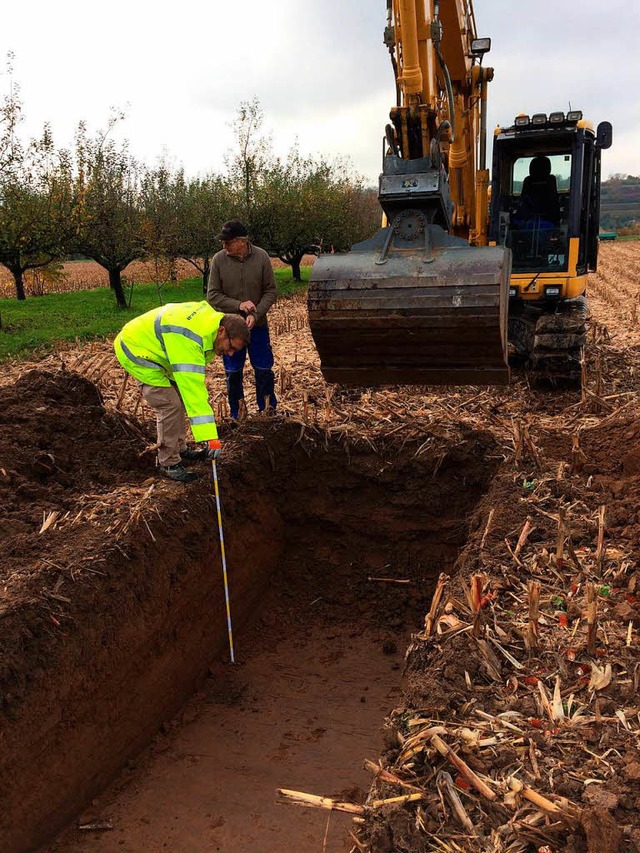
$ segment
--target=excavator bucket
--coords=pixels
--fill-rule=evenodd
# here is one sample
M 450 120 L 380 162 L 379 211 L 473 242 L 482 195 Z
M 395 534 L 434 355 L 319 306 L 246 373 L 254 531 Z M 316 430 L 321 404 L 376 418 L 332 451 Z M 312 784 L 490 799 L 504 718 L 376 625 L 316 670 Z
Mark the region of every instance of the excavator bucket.
M 308 303 L 310 327 L 320 357 L 322 374 L 329 383 L 367 386 L 420 384 L 427 385 L 495 385 L 508 383 L 507 334 L 508 283 L 511 263 L 510 251 L 500 247 L 470 247 L 468 241 L 448 235 L 440 226 L 428 225 L 418 234 L 385 227 L 369 240 L 355 245 L 349 253 L 320 255 L 315 262 L 310 281 Z

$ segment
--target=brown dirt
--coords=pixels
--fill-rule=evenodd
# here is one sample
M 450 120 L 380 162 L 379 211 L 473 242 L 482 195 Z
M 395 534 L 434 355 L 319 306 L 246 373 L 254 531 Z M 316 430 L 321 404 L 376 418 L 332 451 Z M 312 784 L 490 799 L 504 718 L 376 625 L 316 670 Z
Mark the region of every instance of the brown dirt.
M 155 480 L 148 456 L 137 457 L 144 444 L 125 417 L 105 411 L 95 386 L 77 374 L 32 371 L 0 391 L 0 439 L 4 496 L 0 525 L 4 549 L 0 642 L 4 652 L 0 691 L 3 717 L 1 849 L 23 850 L 47 836 L 91 798 L 181 704 L 205 672 L 213 654 L 225 648 L 223 604 L 211 563 L 217 549 L 209 479 L 203 478 L 193 490 Z M 397 457 L 300 441 L 298 430 L 278 421 L 243 428 L 234 461 L 221 468 L 229 562 L 234 567 L 232 605 L 239 634 L 272 575 L 276 589 L 260 624 L 242 646 L 260 650 L 243 652 L 253 691 L 264 665 L 274 668 L 270 681 L 306 654 L 319 664 L 306 703 L 318 708 L 327 692 L 326 667 L 352 650 L 346 669 L 364 654 L 377 660 L 368 676 L 380 681 L 375 716 L 388 692 L 389 655 L 401 650 L 424 612 L 434 577 L 452 563 L 465 538 L 465 518 L 491 475 L 483 456 L 494 440 L 471 431 L 445 461 L 438 446 L 415 460 L 415 444 Z M 260 697 L 259 714 L 277 719 L 287 710 L 287 694 Z M 350 747 L 358 764 L 360 741 L 332 731 L 333 762 Z M 344 702 L 340 711 L 332 705 L 328 718 L 348 722 L 354 710 Z M 379 574 L 408 579 L 412 583 L 400 586 L 367 580 Z M 376 744 L 370 716 L 359 736 Z M 51 511 L 59 514 L 52 528 L 38 533 Z M 226 779 L 227 803 L 235 798 L 233 779 Z M 277 646 L 279 652 L 261 659 L 259 651 Z
M 107 344 L 65 349 L 41 363 L 54 377 L 30 376 L 17 390 L 8 371 L 0 382 L 0 488 L 6 472 L 16 490 L 4 488 L 0 528 L 6 559 L 1 568 L 0 617 L 2 717 L 0 849 L 25 850 L 86 808 L 81 818 L 111 819 L 111 831 L 69 830 L 52 845 L 53 850 L 248 850 L 349 849 L 345 819 L 334 818 L 325 844 L 326 813 L 273 806 L 276 785 L 366 803 L 365 823 L 352 828 L 368 853 L 454 849 L 465 851 L 615 853 L 640 849 L 637 691 L 640 663 L 637 561 L 640 524 L 638 511 L 640 326 L 638 320 L 640 245 L 603 246 L 601 268 L 590 284 L 592 320 L 586 395 L 530 388 L 520 373 L 507 389 L 399 389 L 337 393 L 322 383 L 300 301 L 278 303 L 273 324 L 283 422 L 251 421 L 224 437 L 226 457 L 221 473 L 240 667 L 231 669 L 224 662 L 226 637 L 210 486 L 205 480 L 190 490 L 156 481 L 148 457 L 137 455 L 153 432 L 148 413 L 129 390 L 122 405 L 128 416 L 113 412 L 121 378 Z M 407 761 L 398 742 L 434 723 L 447 730 L 443 737 L 499 794 L 494 805 L 473 792 L 428 742 Z M 436 575 L 457 563 L 436 636 L 419 636 Z M 479 625 L 490 639 L 490 651 L 448 625 L 472 626 L 466 591 L 479 576 L 485 601 Z M 528 580 L 541 582 L 540 650 L 525 652 Z M 503 802 L 513 775 L 558 806 L 562 817 L 547 816 L 521 797 Z M 477 834 L 467 837 L 452 812 L 439 771 L 449 772 Z M 367 778 L 353 768 L 379 749 L 382 762 L 403 784 L 376 779 L 367 796 Z M 596 583 L 599 619 L 595 654 L 586 652 L 586 584 Z M 562 508 L 576 557 L 556 563 L 557 518 Z M 559 683 L 566 719 L 554 726 L 540 697 Z M 374 799 L 406 794 L 405 784 L 423 791 L 419 802 L 374 808 Z M 155 734 L 156 741 L 103 797 L 90 801 Z M 605 551 L 597 569 L 598 507 L 606 506 Z M 61 362 L 100 384 L 104 407 L 90 384 L 57 372 Z M 218 368 L 211 384 L 220 423 L 227 424 Z M 408 586 L 373 583 L 367 577 L 394 572 L 414 582 Z M 524 735 L 478 717 L 477 712 L 507 715 Z M 404 695 L 397 699 L 399 656 L 409 642 Z M 464 741 L 461 731 L 496 737 L 499 743 L 479 748 Z M 589 675 L 610 664 L 611 684 L 592 690 Z M 379 748 L 371 726 L 393 704 Z M 512 552 L 528 517 L 534 526 L 516 561 Z M 530 444 L 517 449 L 513 424 L 529 429 Z M 49 529 L 39 534 L 43 516 L 61 513 Z M 41 420 L 60 418 L 42 441 Z M 491 642 L 496 639 L 520 667 L 512 663 Z

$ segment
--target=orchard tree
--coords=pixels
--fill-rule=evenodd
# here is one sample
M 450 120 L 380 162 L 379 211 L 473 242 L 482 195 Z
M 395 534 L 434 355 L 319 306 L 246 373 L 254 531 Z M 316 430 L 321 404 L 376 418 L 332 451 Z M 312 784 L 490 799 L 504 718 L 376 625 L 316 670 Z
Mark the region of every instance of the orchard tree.
M 340 160 L 332 161 L 302 156 L 295 146 L 285 160 L 275 159 L 263 174 L 257 188 L 252 230 L 265 248 L 291 267 L 294 280 L 301 281 L 300 265 L 304 255 L 328 250 L 332 247 L 339 250 L 348 248 L 354 243 L 375 233 L 380 216 L 378 207 L 374 218 L 370 201 L 371 192 L 365 189 L 362 179 L 353 173 L 348 164 Z
M 19 87 L 13 80 L 13 73 L 12 62 L 14 57 L 12 51 L 6 54 L 5 73 L 9 80 L 9 87 L 0 104 L 0 174 L 4 173 L 14 160 L 20 157 L 22 153 L 20 145 L 17 139 L 17 129 L 23 118 Z
M 84 123 L 80 124 L 76 138 L 77 187 L 81 213 L 80 228 L 75 250 L 93 259 L 108 272 L 110 286 L 120 307 L 126 307 L 121 275 L 129 263 L 145 256 L 152 238 L 141 200 L 142 168 L 129 153 L 127 141 L 119 145 L 107 138 L 109 133 L 121 117 L 115 117 L 110 120 L 106 131 L 89 138 Z
M 14 279 L 17 299 L 26 299 L 23 274 L 27 271 L 47 266 L 69 252 L 77 233 L 78 221 L 78 209 L 72 174 L 71 158 L 67 152 L 55 150 L 49 127 L 45 126 L 42 136 L 23 147 L 15 135 L 10 146 L 3 150 L 3 167 L 0 171 L 0 261 L 11 273 Z
M 228 179 L 217 175 L 211 175 L 189 181 L 180 200 L 180 241 L 179 246 L 180 256 L 191 263 L 201 274 L 203 281 L 203 292 L 206 292 L 211 258 L 217 249 L 214 238 L 220 231 L 225 220 L 233 217 L 238 205 L 237 198 Z
M 183 171 L 174 172 L 164 159 L 156 169 L 145 169 L 141 180 L 140 197 L 141 208 L 145 219 L 146 250 L 149 255 L 176 260 L 179 256 L 176 248 L 178 225 L 178 214 L 176 202 L 179 189 L 184 183 Z
M 233 127 L 236 139 L 236 154 L 227 158 L 229 179 L 240 200 L 238 217 L 244 219 L 257 243 L 292 267 L 294 280 L 301 280 L 300 265 L 304 254 L 317 253 L 324 247 L 332 246 L 337 249 L 348 249 L 353 243 L 372 235 L 378 229 L 381 216 L 374 191 L 365 187 L 363 179 L 355 174 L 348 161 L 302 156 L 296 144 L 285 159 L 273 155 L 271 139 L 263 130 L 264 119 L 258 99 L 241 104 Z
M 172 174 L 165 163 L 157 169 L 147 173 L 143 182 L 143 203 L 149 229 L 152 236 L 149 248 L 151 254 L 175 260 L 181 258 L 191 263 L 203 278 L 203 290 L 206 290 L 211 258 L 216 250 L 215 237 L 238 204 L 228 179 L 215 175 L 187 180 L 182 169 Z

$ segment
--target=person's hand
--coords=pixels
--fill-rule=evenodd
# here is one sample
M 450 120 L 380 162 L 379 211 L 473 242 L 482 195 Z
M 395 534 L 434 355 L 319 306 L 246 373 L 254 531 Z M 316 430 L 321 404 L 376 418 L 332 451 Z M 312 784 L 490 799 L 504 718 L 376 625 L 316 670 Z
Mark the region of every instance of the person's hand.
M 221 442 L 217 439 L 204 442 L 204 446 L 206 451 L 206 458 L 213 461 L 217 460 L 221 454 Z
M 241 302 L 239 306 L 239 310 L 247 314 L 252 314 L 256 312 L 256 305 L 250 300 L 246 300 L 248 301 Z
M 245 319 L 247 326 L 250 330 L 255 326 L 256 322 L 256 318 L 254 314 L 249 314 Z

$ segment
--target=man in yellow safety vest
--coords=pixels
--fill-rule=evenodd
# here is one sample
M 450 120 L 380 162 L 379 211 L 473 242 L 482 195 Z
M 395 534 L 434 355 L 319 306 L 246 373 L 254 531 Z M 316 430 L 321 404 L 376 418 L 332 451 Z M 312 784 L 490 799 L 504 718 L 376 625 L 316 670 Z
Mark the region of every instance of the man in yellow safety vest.
M 196 479 L 197 475 L 185 469 L 181 460 L 216 459 L 221 450 L 216 424 L 205 383 L 205 366 L 217 355 L 231 355 L 247 346 L 250 336 L 249 328 L 241 316 L 216 312 L 206 301 L 171 303 L 152 310 L 128 322 L 115 338 L 114 347 L 117 358 L 126 371 L 138 380 L 144 400 L 155 410 L 157 419 L 158 463 L 163 474 L 173 480 L 186 483 Z M 201 449 L 187 448 L 185 438 L 186 431 L 185 412 L 189 421 L 194 440 L 205 444 Z

